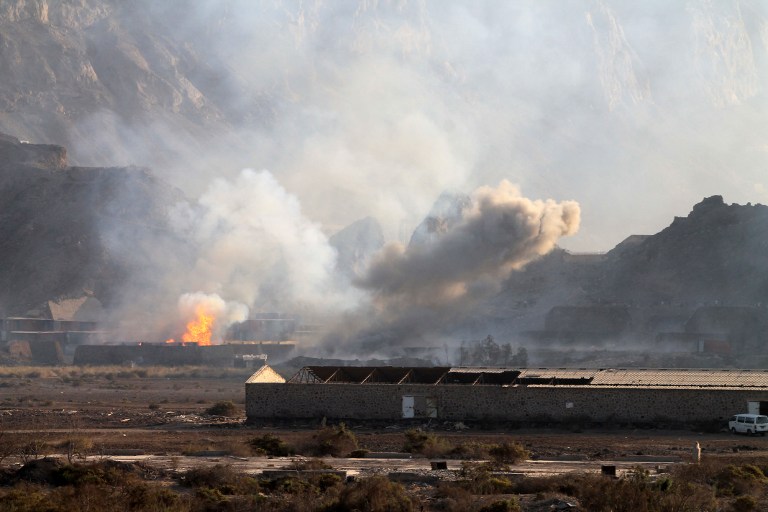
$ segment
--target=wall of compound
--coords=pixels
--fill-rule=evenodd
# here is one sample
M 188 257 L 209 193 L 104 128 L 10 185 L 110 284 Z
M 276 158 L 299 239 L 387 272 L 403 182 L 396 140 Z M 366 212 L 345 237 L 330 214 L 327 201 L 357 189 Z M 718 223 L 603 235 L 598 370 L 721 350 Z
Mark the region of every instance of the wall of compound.
M 437 406 L 437 419 L 447 421 L 534 421 L 546 418 L 565 423 L 570 419 L 583 421 L 652 423 L 661 421 L 679 423 L 720 420 L 726 421 L 731 415 L 747 411 L 747 401 L 768 401 L 768 391 L 618 388 L 579 387 L 473 386 L 465 385 L 319 384 L 259 384 L 246 384 L 246 413 L 250 421 L 261 419 L 297 419 L 316 418 L 393 421 L 403 418 L 403 396 L 429 397 Z

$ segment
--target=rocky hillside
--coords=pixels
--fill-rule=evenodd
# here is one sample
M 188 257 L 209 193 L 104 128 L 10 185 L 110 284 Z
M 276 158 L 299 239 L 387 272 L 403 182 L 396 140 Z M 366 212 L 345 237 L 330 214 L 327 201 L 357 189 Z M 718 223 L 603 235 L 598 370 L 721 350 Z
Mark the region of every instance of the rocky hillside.
M 179 191 L 158 180 L 146 169 L 133 167 L 121 168 L 88 168 L 68 166 L 65 149 L 59 146 L 28 144 L 3 134 L 0 139 L 0 232 L 0 316 L 43 315 L 47 301 L 67 298 L 94 297 L 108 308 L 130 297 L 156 291 L 160 283 L 156 277 L 171 268 L 183 268 L 191 251 L 187 242 L 176 237 L 169 226 L 168 207 L 185 199 Z M 175 297 L 168 302 L 175 306 Z
M 632 235 L 606 254 L 574 254 L 558 249 L 511 276 L 501 294 L 485 307 L 485 316 L 507 333 L 530 329 L 542 329 L 545 314 L 555 306 L 629 305 L 636 310 L 646 310 L 648 315 L 639 312 L 638 317 L 649 316 L 658 307 L 673 306 L 689 314 L 699 307 L 708 305 L 731 306 L 763 306 L 768 304 L 768 260 L 764 257 L 768 242 L 768 206 L 726 204 L 721 196 L 712 196 L 695 205 L 687 217 L 676 218 L 667 228 L 653 235 Z
M 207 132 L 217 132 L 229 126 L 216 102 L 216 73 L 186 45 L 169 37 L 168 20 L 153 15 L 149 6 L 110 0 L 90 0 L 55 2 L 44 0 L 0 0 L 0 61 L 3 67 L 0 82 L 0 130 L 34 141 L 53 141 L 74 149 L 76 160 L 81 163 L 127 161 L 156 161 L 156 155 L 169 150 L 160 146 L 158 130 L 176 132 L 196 140 Z M 142 151 L 136 152 L 135 130 L 142 128 Z
M 721 196 L 712 196 L 695 205 L 687 217 L 678 217 L 664 230 L 623 251 L 615 249 L 608 253 L 599 289 L 603 297 L 632 304 L 645 305 L 656 303 L 743 305 L 768 304 L 768 260 L 765 256 L 768 248 L 768 206 L 726 204 Z

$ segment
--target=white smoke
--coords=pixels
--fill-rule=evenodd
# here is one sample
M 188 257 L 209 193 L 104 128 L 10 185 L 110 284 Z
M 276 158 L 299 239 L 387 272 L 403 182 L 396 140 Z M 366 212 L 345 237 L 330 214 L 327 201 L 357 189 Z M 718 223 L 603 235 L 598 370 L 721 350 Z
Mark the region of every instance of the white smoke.
M 254 171 L 246 168 L 234 180 L 216 179 L 201 197 L 196 208 L 183 205 L 176 209 L 174 219 L 179 229 L 194 240 L 199 249 L 198 259 L 189 281 L 190 285 L 248 305 L 260 311 L 312 311 L 321 306 L 327 312 L 343 310 L 353 303 L 353 294 L 336 275 L 336 253 L 319 227 L 303 215 L 298 199 L 283 188 L 268 171 Z
M 378 219 L 388 239 L 409 234 L 438 194 L 447 189 L 469 190 L 510 177 L 534 197 L 574 197 L 583 207 L 583 230 L 564 245 L 582 251 L 608 250 L 630 234 L 654 233 L 703 197 L 719 193 L 741 203 L 768 201 L 763 165 L 768 145 L 764 133 L 768 48 L 766 3 L 754 0 L 663 2 L 623 2 L 618 0 L 429 2 L 400 0 L 287 2 L 247 0 L 139 2 L 114 13 L 114 23 L 134 37 L 189 50 L 190 64 L 178 60 L 125 75 L 145 80 L 150 71 L 177 88 L 167 111 L 149 121 L 127 123 L 113 114 L 82 120 L 72 154 L 85 160 L 90 151 L 114 156 L 113 146 L 124 145 L 121 161 L 150 165 L 194 196 L 207 189 L 211 174 L 233 177 L 244 166 L 268 167 L 286 189 L 301 200 L 303 212 L 330 232 L 368 215 Z M 158 62 L 156 45 L 146 48 L 137 43 L 122 59 L 127 67 L 138 54 L 148 66 Z M 208 129 L 177 118 L 183 112 L 200 112 L 199 119 L 222 121 Z M 98 49 L 113 42 L 109 31 L 89 45 Z M 153 109 L 166 97 L 147 85 Z M 139 37 L 157 26 L 165 28 L 162 38 Z

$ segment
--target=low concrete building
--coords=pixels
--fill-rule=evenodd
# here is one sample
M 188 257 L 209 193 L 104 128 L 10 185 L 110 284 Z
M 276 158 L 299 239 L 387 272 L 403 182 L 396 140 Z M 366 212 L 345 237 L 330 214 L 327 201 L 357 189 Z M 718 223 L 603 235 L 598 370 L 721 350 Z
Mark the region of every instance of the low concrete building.
M 249 422 L 279 419 L 319 419 L 389 421 L 417 419 L 456 422 L 568 423 L 577 421 L 610 424 L 679 425 L 725 422 L 731 415 L 749 410 L 765 414 L 768 410 L 768 370 L 600 369 L 538 369 L 422 367 L 418 368 L 309 366 L 302 369 L 284 384 L 249 380 L 246 384 L 246 413 Z

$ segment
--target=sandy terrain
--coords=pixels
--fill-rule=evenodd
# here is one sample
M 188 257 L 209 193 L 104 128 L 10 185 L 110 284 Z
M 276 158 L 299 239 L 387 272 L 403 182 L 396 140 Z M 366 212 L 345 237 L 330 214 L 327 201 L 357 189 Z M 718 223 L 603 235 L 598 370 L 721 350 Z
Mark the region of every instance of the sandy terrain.
M 319 421 L 277 426 L 246 426 L 242 415 L 236 418 L 213 417 L 205 414 L 207 408 L 219 401 L 230 400 L 242 409 L 247 369 L 239 372 L 216 370 L 207 375 L 192 370 L 180 370 L 157 376 L 150 370 L 145 377 L 134 374 L 118 376 L 119 370 L 92 375 L 71 370 L 63 375 L 49 369 L 0 374 L 0 432 L 6 447 L 18 446 L 32 439 L 44 441 L 47 450 L 53 452 L 68 438 L 84 439 L 84 450 L 88 456 L 153 456 L 159 465 L 173 457 L 173 464 L 190 464 L 182 455 L 197 455 L 193 460 L 237 464 L 252 456 L 247 440 L 270 431 L 295 447 L 309 442 L 319 426 Z M 570 469 L 599 470 L 600 464 L 615 464 L 620 468 L 627 464 L 660 465 L 690 460 L 691 449 L 696 442 L 700 443 L 703 457 L 751 458 L 768 454 L 768 438 L 735 436 L 726 432 L 706 433 L 682 430 L 632 430 L 610 429 L 575 431 L 554 428 L 483 431 L 475 429 L 453 432 L 439 429 L 435 432 L 455 444 L 472 442 L 493 443 L 512 441 L 522 443 L 532 454 L 527 471 L 551 471 L 557 465 Z M 403 449 L 405 427 L 396 425 L 372 427 L 350 423 L 361 447 L 374 452 L 398 452 Z M 339 459 L 335 466 L 355 471 L 377 465 L 373 459 L 360 463 Z M 259 470 L 276 462 L 250 462 L 249 470 Z M 392 462 L 393 468 L 400 464 L 414 464 L 410 462 Z

